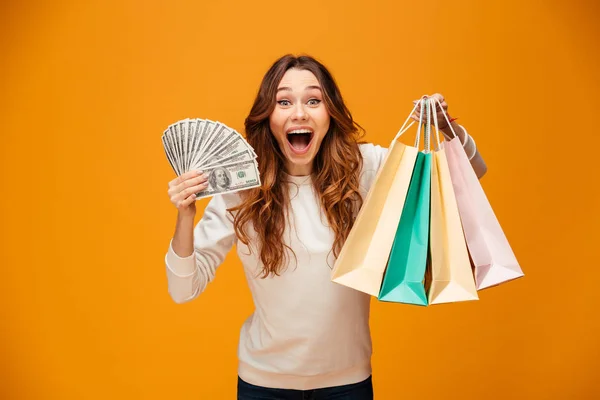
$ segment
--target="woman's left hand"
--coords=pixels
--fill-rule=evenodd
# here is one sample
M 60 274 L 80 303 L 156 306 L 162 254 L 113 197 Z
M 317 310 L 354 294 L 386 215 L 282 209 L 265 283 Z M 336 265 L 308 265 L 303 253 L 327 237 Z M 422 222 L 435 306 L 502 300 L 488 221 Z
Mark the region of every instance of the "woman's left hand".
M 444 116 L 443 112 L 445 112 L 448 117 L 448 120 L 450 120 L 448 113 L 448 105 L 444 98 L 441 94 L 437 93 L 431 96 L 426 95 L 422 98 L 428 98 L 437 100 L 436 105 L 438 128 L 442 130 L 448 127 L 448 122 Z M 421 112 L 421 104 L 419 104 L 411 117 L 414 120 L 418 122 L 420 118 Z M 425 119 L 427 115 L 423 114 L 423 122 L 426 123 Z M 415 100 L 412 104 L 416 104 L 419 100 Z M 440 103 L 444 111 L 439 108 Z M 432 127 L 435 123 L 432 118 Z

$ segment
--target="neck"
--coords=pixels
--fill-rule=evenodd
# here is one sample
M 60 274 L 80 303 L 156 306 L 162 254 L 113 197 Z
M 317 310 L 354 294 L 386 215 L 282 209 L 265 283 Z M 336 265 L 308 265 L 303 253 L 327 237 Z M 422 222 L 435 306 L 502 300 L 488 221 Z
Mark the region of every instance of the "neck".
M 305 165 L 301 165 L 291 164 L 291 163 L 286 166 L 287 172 L 289 175 L 294 176 L 306 176 L 311 175 L 312 169 L 312 163 Z

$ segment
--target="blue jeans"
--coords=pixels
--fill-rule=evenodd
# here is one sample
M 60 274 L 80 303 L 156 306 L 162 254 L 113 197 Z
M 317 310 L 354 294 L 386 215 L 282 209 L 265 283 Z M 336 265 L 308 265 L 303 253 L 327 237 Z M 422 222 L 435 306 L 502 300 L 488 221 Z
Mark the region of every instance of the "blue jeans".
M 238 392 L 237 399 L 240 400 L 335 400 L 373 400 L 373 387 L 371 377 L 361 382 L 346 385 L 315 389 L 311 390 L 302 390 L 267 388 L 250 384 L 238 377 Z

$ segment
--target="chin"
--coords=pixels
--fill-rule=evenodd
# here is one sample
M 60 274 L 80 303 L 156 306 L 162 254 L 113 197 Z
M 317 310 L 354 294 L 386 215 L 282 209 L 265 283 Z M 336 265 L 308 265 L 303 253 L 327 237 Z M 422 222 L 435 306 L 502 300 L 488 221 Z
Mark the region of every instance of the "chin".
M 288 156 L 287 158 L 290 163 L 296 166 L 302 166 L 302 167 L 311 165 L 314 158 L 315 157 L 307 155 L 302 157 L 294 156 L 290 157 Z

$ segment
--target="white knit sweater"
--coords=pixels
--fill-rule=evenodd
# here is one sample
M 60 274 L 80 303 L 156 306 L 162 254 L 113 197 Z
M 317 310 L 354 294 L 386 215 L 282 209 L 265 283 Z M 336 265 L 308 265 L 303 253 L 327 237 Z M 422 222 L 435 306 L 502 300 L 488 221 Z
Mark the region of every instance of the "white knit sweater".
M 370 295 L 331 282 L 331 271 L 335 261 L 331 250 L 334 237 L 313 189 L 310 176 L 302 177 L 288 176 L 291 202 L 289 219 L 284 239 L 297 256 L 290 255 L 291 262 L 280 276 L 263 279 L 256 277 L 262 266 L 255 250 L 251 255 L 248 247 L 237 241 L 230 216 L 226 213 L 226 209 L 236 204 L 239 199 L 237 193 L 213 197 L 205 209 L 203 216 L 194 229 L 194 254 L 183 258 L 178 256 L 170 246 L 165 257 L 169 292 L 174 301 L 181 303 L 195 299 L 214 278 L 217 269 L 235 243 L 253 297 L 255 309 L 242 326 L 238 350 L 239 363 L 238 374 L 245 381 L 259 386 L 295 389 L 309 389 L 353 383 L 366 379 L 371 373 L 371 342 L 369 326 Z M 371 144 L 361 144 L 360 149 L 364 159 L 360 182 L 361 192 L 364 200 L 388 149 Z

